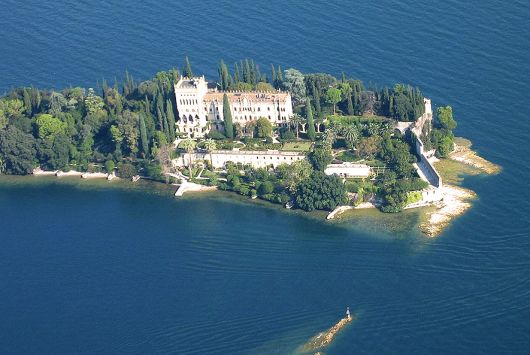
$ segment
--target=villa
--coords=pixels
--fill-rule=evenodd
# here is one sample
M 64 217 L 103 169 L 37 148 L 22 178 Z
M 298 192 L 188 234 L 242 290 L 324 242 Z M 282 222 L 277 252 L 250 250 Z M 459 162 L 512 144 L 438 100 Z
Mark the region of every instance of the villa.
M 278 90 L 270 92 L 252 91 L 219 91 L 215 83 L 209 83 L 208 83 L 203 76 L 191 78 L 181 77 L 174 88 L 177 108 L 176 127 L 177 131 L 184 133 L 193 138 L 203 138 L 212 128 L 222 133 L 224 129 L 223 104 L 224 93 L 226 94 L 230 103 L 230 108 L 234 124 L 238 123 L 244 128 L 250 122 L 255 121 L 261 117 L 267 118 L 274 126 L 287 126 L 290 118 L 293 114 L 292 102 L 290 93 Z
M 348 162 L 338 164 L 329 164 L 324 171 L 326 175 L 337 175 L 344 178 L 368 178 L 371 174 L 371 170 L 370 166 L 363 164 L 356 164 Z

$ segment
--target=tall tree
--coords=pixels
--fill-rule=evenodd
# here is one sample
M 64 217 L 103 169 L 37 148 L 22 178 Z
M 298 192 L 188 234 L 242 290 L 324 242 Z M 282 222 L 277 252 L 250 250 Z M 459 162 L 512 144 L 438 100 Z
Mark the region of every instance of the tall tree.
M 336 105 L 339 101 L 340 103 L 341 96 L 341 92 L 339 89 L 335 88 L 329 88 L 327 92 L 326 96 L 328 103 L 332 104 L 333 106 L 333 114 L 337 113 L 336 112 Z
M 315 106 L 317 117 L 322 117 L 322 113 L 320 101 L 321 100 L 320 93 L 320 92 L 313 81 L 312 86 L 312 91 L 315 104 Z
M 31 97 L 29 92 L 27 88 L 24 88 L 23 91 L 23 100 L 26 112 L 29 116 L 31 116 L 33 107 L 32 109 Z
M 226 65 L 222 59 L 219 64 L 218 72 L 221 88 L 223 90 L 227 90 L 230 85 L 230 79 L 229 81 L 230 76 Z
M 186 139 L 182 141 L 181 146 L 187 151 L 189 160 L 188 164 L 189 174 L 190 179 L 194 178 L 193 177 L 192 175 L 193 163 L 193 157 L 192 157 L 194 149 L 195 149 L 196 143 L 193 139 L 189 138 L 186 138 Z
M 306 90 L 304 78 L 303 74 L 299 71 L 291 68 L 285 71 L 285 79 L 282 84 L 285 90 L 289 91 L 291 93 L 293 100 L 295 104 L 303 103 L 306 98 Z
M 453 113 L 452 108 L 451 106 L 447 106 L 443 107 L 439 107 L 437 110 L 437 118 L 438 122 L 442 128 L 449 130 L 454 130 L 456 128 L 457 124 L 453 117 Z
M 354 110 L 353 106 L 352 97 L 353 96 L 349 95 L 347 97 L 347 112 L 350 116 L 354 115 Z
M 251 75 L 251 70 L 250 63 L 248 59 L 245 59 L 245 63 L 243 73 L 244 82 L 251 84 L 252 84 Z
M 225 93 L 223 97 L 223 113 L 225 132 L 227 138 L 232 139 L 233 139 L 234 135 L 233 124 L 232 115 L 230 107 L 230 105 L 227 94 Z
M 36 160 L 35 139 L 31 134 L 24 133 L 15 127 L 11 125 L 4 130 L 0 130 L 0 157 L 3 161 L 3 165 L 5 166 L 5 171 L 11 174 L 18 174 L 23 175 L 31 173 Z
M 303 122 L 303 119 L 300 115 L 295 113 L 290 118 L 290 123 L 293 127 L 295 130 L 296 137 L 298 140 L 299 136 L 299 130 L 300 124 L 304 123 Z
M 256 66 L 254 61 L 253 58 L 250 62 L 250 83 L 254 85 L 257 83 L 257 79 Z
M 309 139 L 313 141 L 315 140 L 316 136 L 314 119 L 311 104 L 310 98 L 307 98 L 306 107 L 306 116 L 308 128 L 307 129 L 307 134 Z
M 139 123 L 141 148 L 144 158 L 147 158 L 149 154 L 149 144 L 147 136 L 147 132 L 145 123 L 145 119 L 143 114 L 140 114 Z
M 257 136 L 261 138 L 273 137 L 272 136 L 272 125 L 268 119 L 264 117 L 260 117 L 257 121 L 256 124 Z
M 185 77 L 192 78 L 193 76 L 193 72 L 188 58 L 186 55 L 184 65 L 182 72 Z
M 210 165 L 213 171 L 213 161 L 212 152 L 217 149 L 217 145 L 215 141 L 212 139 L 208 139 L 204 142 L 204 146 L 209 153 L 210 159 Z
M 166 117 L 168 126 L 169 136 L 169 141 L 172 142 L 175 140 L 176 129 L 175 126 L 175 118 L 172 101 L 168 98 L 166 101 Z
M 234 66 L 235 67 L 234 74 L 234 82 L 237 83 L 241 82 L 241 74 L 240 69 L 237 62 L 236 62 Z

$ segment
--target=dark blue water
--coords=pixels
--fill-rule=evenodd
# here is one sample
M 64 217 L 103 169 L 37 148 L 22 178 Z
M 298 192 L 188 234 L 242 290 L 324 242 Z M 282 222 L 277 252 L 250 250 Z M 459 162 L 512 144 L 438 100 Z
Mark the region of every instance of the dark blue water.
M 349 228 L 326 224 L 300 216 L 217 198 L 176 201 L 169 197 L 132 190 L 89 188 L 52 184 L 0 183 L 0 353 L 287 353 L 318 331 L 333 325 L 348 304 L 360 317 L 330 348 L 328 354 L 371 353 L 527 353 L 530 348 L 530 201 L 528 93 L 530 89 L 530 4 L 525 1 L 357 1 L 242 1 L 227 3 L 212 1 L 103 1 L 79 2 L 64 0 L 51 2 L 3 0 L 0 16 L 0 91 L 23 84 L 58 88 L 68 85 L 94 86 L 103 77 L 110 81 L 128 69 L 137 79 L 146 79 L 159 70 L 181 65 L 184 55 L 190 56 L 195 71 L 214 77 L 219 57 L 228 62 L 250 56 L 267 68 L 273 63 L 306 71 L 340 72 L 382 85 L 402 81 L 420 86 L 435 104 L 452 104 L 459 123 L 457 134 L 471 138 L 480 154 L 504 167 L 500 176 L 466 178 L 464 185 L 480 194 L 473 208 L 436 240 L 423 240 L 413 229 L 393 235 L 366 229 L 361 222 Z

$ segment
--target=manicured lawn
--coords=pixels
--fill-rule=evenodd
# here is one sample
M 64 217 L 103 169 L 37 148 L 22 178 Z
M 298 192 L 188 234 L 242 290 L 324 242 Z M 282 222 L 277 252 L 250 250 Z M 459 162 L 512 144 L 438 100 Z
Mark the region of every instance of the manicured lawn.
M 289 151 L 306 152 L 310 151 L 312 144 L 312 142 L 304 141 L 300 141 L 298 142 L 288 142 L 284 143 L 281 149 L 283 151 Z
M 340 160 L 344 162 L 352 162 L 360 160 L 361 159 L 356 156 L 350 151 L 344 151 L 336 156 L 335 158 Z

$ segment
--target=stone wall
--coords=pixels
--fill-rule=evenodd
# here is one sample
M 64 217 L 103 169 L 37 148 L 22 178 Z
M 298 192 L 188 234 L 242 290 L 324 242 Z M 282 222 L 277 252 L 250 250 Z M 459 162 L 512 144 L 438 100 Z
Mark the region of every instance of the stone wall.
M 420 137 L 423 127 L 427 122 L 432 120 L 432 113 L 431 100 L 425 98 L 425 112 L 416 122 L 412 130 L 414 134 L 415 140 L 416 153 L 420 158 L 418 165 L 424 174 L 427 178 L 430 184 L 437 188 L 442 188 L 442 178 L 436 170 L 434 166 L 429 160 L 422 141 Z

